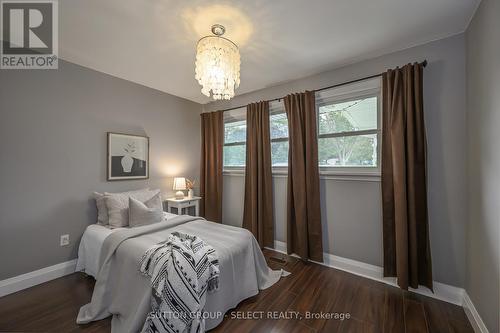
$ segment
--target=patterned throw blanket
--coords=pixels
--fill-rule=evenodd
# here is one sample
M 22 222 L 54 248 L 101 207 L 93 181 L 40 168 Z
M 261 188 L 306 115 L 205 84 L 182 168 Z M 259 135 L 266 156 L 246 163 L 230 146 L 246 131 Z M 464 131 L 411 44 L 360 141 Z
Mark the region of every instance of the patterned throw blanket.
M 206 298 L 206 293 L 218 290 L 219 272 L 219 265 L 215 250 L 198 237 L 177 232 L 173 232 L 166 241 L 158 244 L 147 250 L 140 262 L 140 271 L 151 278 L 152 293 L 151 302 L 152 310 L 145 321 L 142 332 L 152 333 L 165 332 L 179 333 L 186 332 L 205 332 L 205 323 L 203 314 Z

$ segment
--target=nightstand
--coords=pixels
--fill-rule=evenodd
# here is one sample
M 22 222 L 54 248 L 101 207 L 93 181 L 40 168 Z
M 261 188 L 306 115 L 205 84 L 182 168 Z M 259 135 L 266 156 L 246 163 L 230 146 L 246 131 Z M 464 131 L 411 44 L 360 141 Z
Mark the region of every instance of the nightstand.
M 177 210 L 177 214 L 180 215 L 182 214 L 184 209 L 188 209 L 190 207 L 194 207 L 195 209 L 195 216 L 199 216 L 199 203 L 201 199 L 201 197 L 197 197 L 195 196 L 191 198 L 184 197 L 186 198 L 181 199 L 171 198 L 166 199 L 167 205 L 167 211 L 171 213 L 174 213 L 171 208 L 176 208 Z

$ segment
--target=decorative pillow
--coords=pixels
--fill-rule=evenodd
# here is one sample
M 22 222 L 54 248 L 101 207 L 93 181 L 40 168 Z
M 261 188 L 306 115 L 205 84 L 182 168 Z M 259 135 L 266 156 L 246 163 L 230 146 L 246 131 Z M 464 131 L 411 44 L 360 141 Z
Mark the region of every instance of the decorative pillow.
M 102 225 L 108 225 L 108 211 L 105 200 L 105 195 L 102 193 L 97 192 L 93 192 L 93 195 L 96 202 L 97 212 L 97 224 Z
M 137 200 L 144 202 L 152 198 L 155 194 L 148 189 L 119 193 L 109 193 L 105 192 L 105 200 L 108 211 L 109 223 L 110 227 L 114 228 L 119 227 L 124 227 L 128 226 L 129 219 L 128 214 L 129 197 L 132 197 Z
M 161 191 L 159 189 L 157 190 L 150 190 L 151 194 L 153 194 L 153 196 L 143 203 L 149 208 L 155 208 L 160 210 L 163 211 L 163 207 L 161 195 Z
M 139 201 L 133 198 L 134 197 L 129 197 L 129 226 L 134 227 L 151 224 L 163 221 L 163 211 L 155 207 L 150 209 L 146 204 Z
M 97 215 L 97 224 L 105 226 L 108 225 L 109 221 L 108 213 L 108 209 L 106 205 L 106 200 L 105 196 L 107 195 L 114 194 L 119 194 L 117 193 L 112 193 L 104 192 L 106 193 L 93 192 L 93 196 L 96 201 Z M 124 192 L 121 193 L 125 193 L 129 194 L 135 192 L 141 192 L 150 189 L 142 189 L 140 190 Z

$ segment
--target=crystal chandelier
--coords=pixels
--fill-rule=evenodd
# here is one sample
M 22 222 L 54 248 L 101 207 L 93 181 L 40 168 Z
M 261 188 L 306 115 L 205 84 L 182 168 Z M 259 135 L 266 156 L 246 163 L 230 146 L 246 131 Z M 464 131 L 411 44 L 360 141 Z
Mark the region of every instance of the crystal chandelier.
M 202 87 L 201 92 L 208 97 L 212 96 L 214 100 L 219 100 L 223 99 L 228 100 L 234 97 L 234 90 L 240 85 L 240 57 L 239 50 L 236 44 L 226 38 L 222 37 L 226 29 L 221 25 L 216 24 L 212 26 L 212 30 L 213 36 L 207 36 L 202 38 L 198 41 L 197 48 L 195 77 Z

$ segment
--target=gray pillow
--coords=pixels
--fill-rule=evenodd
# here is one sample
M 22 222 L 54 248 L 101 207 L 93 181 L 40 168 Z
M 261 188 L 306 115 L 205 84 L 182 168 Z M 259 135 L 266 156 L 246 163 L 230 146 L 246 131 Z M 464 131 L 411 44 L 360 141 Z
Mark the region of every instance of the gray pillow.
M 145 204 L 131 197 L 129 197 L 129 226 L 134 227 L 151 224 L 163 221 L 163 211 L 155 207 L 151 208 L 147 206 L 148 200 Z
M 108 225 L 108 211 L 105 200 L 105 195 L 102 193 L 97 192 L 93 192 L 93 195 L 96 202 L 97 212 L 97 224 L 102 225 Z
M 151 198 L 144 202 L 147 207 L 150 208 L 156 208 L 163 211 L 163 207 L 161 195 L 161 191 L 159 189 L 157 190 L 150 190 L 151 194 L 153 195 Z
M 105 193 L 105 200 L 108 211 L 109 222 L 109 226 L 113 228 L 120 227 L 124 227 L 128 226 L 129 222 L 128 210 L 129 206 L 129 197 L 132 197 L 137 200 L 144 202 L 152 198 L 156 194 L 148 189 L 141 190 L 119 193 Z
M 112 193 L 104 192 L 106 193 L 93 192 L 93 196 L 96 201 L 97 215 L 97 224 L 105 226 L 109 224 L 108 208 L 107 208 L 106 204 L 106 200 L 105 195 L 118 194 L 120 193 Z M 132 191 L 122 192 L 122 194 L 128 194 L 137 192 L 141 192 L 149 190 L 150 189 L 144 189 Z M 155 192 L 157 191 L 156 189 Z

